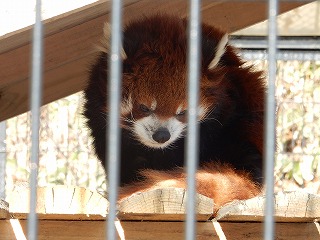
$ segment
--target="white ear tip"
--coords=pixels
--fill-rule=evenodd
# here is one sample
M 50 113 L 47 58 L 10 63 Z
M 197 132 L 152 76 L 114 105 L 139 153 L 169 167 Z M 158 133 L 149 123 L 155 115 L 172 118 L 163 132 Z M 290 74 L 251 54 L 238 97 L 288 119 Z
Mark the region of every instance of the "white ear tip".
M 99 47 L 99 51 L 100 50 L 103 52 L 109 53 L 110 51 L 111 45 L 110 47 L 111 33 L 111 26 L 107 21 L 104 25 L 103 30 L 103 34 L 102 47 Z M 120 53 L 122 60 L 124 60 L 128 57 L 127 56 L 122 46 L 121 48 Z
M 213 59 L 210 63 L 208 67 L 208 69 L 213 69 L 219 62 L 222 56 L 225 52 L 225 48 L 228 42 L 228 34 L 224 34 L 220 40 L 220 41 L 217 45 L 215 55 Z
M 104 38 L 107 39 L 109 39 L 111 34 L 111 27 L 109 23 L 107 22 L 105 22 L 103 29 Z
M 227 34 L 225 34 L 221 39 L 220 43 L 221 42 L 222 42 L 224 47 L 225 48 L 227 44 L 229 39 L 229 35 Z

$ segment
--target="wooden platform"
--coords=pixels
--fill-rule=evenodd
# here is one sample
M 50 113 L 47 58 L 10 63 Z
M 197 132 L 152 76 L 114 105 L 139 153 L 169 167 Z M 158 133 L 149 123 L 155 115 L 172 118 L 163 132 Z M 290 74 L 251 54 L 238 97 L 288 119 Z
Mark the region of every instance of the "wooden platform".
M 105 239 L 106 218 L 108 211 L 108 201 L 98 193 L 82 188 L 76 187 L 56 186 L 58 187 L 39 188 L 37 210 L 39 214 L 39 239 L 53 239 L 58 240 L 81 239 Z M 115 222 L 120 239 L 155 239 L 160 240 L 177 239 L 184 239 L 185 197 L 185 190 L 181 189 L 169 188 L 165 189 L 159 189 L 144 193 L 138 193 L 131 196 L 119 203 L 119 221 Z M 215 215 L 214 202 L 203 195 L 197 195 L 197 239 L 236 239 L 263 239 L 263 212 L 265 198 L 262 196 L 244 201 L 234 202 L 223 207 Z M 299 192 L 282 192 L 275 195 L 274 199 L 275 205 L 276 239 L 314 240 L 320 238 L 318 220 L 320 216 L 320 196 Z M 26 230 L 28 206 L 28 189 L 20 188 L 13 192 L 8 199 L 10 204 L 0 204 L 3 208 L 0 212 L 0 240 L 26 239 Z
M 102 27 L 104 22 L 108 20 L 110 11 L 110 1 L 98 1 L 98 2 L 53 18 L 45 21 L 45 34 L 44 38 L 45 48 L 44 71 L 44 85 L 43 104 L 50 102 L 82 90 L 87 77 L 87 67 L 94 57 L 95 47 L 102 35 Z M 4 120 L 27 111 L 29 107 L 29 87 L 31 42 L 31 28 L 29 27 L 0 37 L 0 121 Z M 241 29 L 266 19 L 267 1 L 220 1 L 202 0 L 202 11 L 203 21 L 212 24 L 222 27 L 231 32 Z M 164 0 L 160 1 L 148 0 L 124 0 L 123 18 L 125 23 L 134 18 L 159 12 L 171 13 L 184 17 L 188 15 L 188 1 L 182 0 Z M 283 1 L 280 5 L 280 13 L 285 12 L 307 3 L 307 1 Z

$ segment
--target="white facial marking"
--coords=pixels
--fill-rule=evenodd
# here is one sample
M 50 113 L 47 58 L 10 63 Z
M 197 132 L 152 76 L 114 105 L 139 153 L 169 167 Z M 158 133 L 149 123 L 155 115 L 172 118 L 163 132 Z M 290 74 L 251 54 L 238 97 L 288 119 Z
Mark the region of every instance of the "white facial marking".
M 179 106 L 176 111 L 176 115 L 177 115 L 183 111 L 184 109 L 183 110 L 183 105 L 179 105 Z
M 154 99 L 151 104 L 150 110 L 151 109 L 153 112 L 155 110 L 157 105 L 157 101 Z
M 214 59 L 211 61 L 208 67 L 208 69 L 213 69 L 219 62 L 222 56 L 225 52 L 225 48 L 227 44 L 228 40 L 228 36 L 226 33 L 221 39 L 216 48 L 216 51 Z
M 130 114 L 133 108 L 131 95 L 129 95 L 128 99 L 126 99 L 122 100 L 120 110 L 121 115 L 124 116 L 129 114 L 129 112 Z
M 208 111 L 208 107 L 204 105 L 200 105 L 200 107 L 198 109 L 198 120 L 202 120 L 200 119 L 204 118 Z M 177 109 L 176 114 L 177 115 L 183 111 L 185 110 L 181 104 Z
M 160 120 L 153 114 L 152 115 L 140 119 L 135 122 L 133 126 L 133 132 L 136 138 L 143 144 L 149 147 L 154 148 L 165 148 L 175 141 L 181 137 L 183 132 L 187 125 L 179 121 L 174 117 L 167 119 L 166 121 Z M 163 143 L 156 142 L 153 138 L 153 134 L 160 128 L 167 128 L 171 136 L 169 140 Z

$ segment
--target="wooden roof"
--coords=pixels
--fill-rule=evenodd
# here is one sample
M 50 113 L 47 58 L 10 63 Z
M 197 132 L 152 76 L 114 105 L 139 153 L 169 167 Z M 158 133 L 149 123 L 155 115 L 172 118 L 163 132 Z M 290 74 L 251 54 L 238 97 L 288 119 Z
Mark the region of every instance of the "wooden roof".
M 83 89 L 87 76 L 87 68 L 94 56 L 95 46 L 102 36 L 102 24 L 109 19 L 111 5 L 110 1 L 98 1 L 98 2 L 44 21 L 45 29 L 44 43 L 45 47 L 44 70 L 44 81 L 43 104 L 50 102 L 77 92 Z M 31 41 L 31 27 L 28 27 L 0 37 L 0 121 L 4 120 L 29 110 L 29 88 Z M 202 0 L 202 13 L 203 21 L 222 27 L 231 32 L 250 26 L 267 18 L 267 1 L 220 1 Z M 131 19 L 157 12 L 173 13 L 183 17 L 188 15 L 188 1 L 182 0 L 164 0 L 160 1 L 148 0 L 124 0 L 123 17 L 124 24 Z M 307 3 L 306 1 L 295 1 L 293 2 L 281 2 L 280 11 L 281 13 L 295 8 Z

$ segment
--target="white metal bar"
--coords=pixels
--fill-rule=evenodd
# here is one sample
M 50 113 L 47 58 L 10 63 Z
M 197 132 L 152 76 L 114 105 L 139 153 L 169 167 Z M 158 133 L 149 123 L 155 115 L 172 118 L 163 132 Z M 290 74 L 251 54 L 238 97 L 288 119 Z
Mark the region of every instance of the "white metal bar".
M 37 186 L 39 151 L 39 139 L 40 117 L 40 110 L 42 94 L 42 74 L 43 52 L 43 26 L 41 20 L 41 0 L 36 0 L 36 12 L 35 23 L 33 31 L 32 48 L 32 61 L 31 84 L 30 96 L 31 98 L 31 127 L 32 143 L 31 150 L 30 173 L 30 212 L 28 216 L 28 240 L 37 240 L 38 225 L 38 221 L 36 212 L 37 192 Z
M 265 120 L 264 149 L 264 162 L 265 169 L 264 173 L 265 175 L 266 195 L 265 214 L 264 231 L 264 240 L 270 240 L 274 239 L 274 200 L 273 202 L 274 194 L 274 171 L 275 149 L 275 112 L 276 108 L 275 93 L 276 69 L 277 65 L 277 24 L 278 4 L 278 0 L 269 0 L 268 13 L 269 20 L 268 31 L 268 92 L 267 90 L 265 109 L 266 107 L 264 122 Z
M 318 37 L 282 37 L 277 39 L 277 49 L 280 50 L 286 50 L 307 51 L 305 50 L 313 51 L 320 50 L 320 38 Z M 233 36 L 233 39 L 230 40 L 230 43 L 234 46 L 241 49 L 253 50 L 255 49 L 259 50 L 260 49 L 267 49 L 268 47 L 268 40 L 264 37 L 248 36 L 242 37 Z
M 295 51 L 283 50 L 279 51 L 278 49 L 277 54 L 277 58 L 278 60 L 289 61 L 295 60 L 302 61 L 320 61 L 320 52 L 312 51 Z M 248 60 L 266 60 L 268 55 L 266 50 L 240 50 L 240 56 Z
M 122 0 L 112 0 L 111 27 L 111 48 L 109 64 L 109 74 L 108 79 L 109 83 L 108 88 L 108 96 L 109 112 L 108 121 L 107 144 L 107 160 L 106 158 L 108 169 L 108 193 L 110 205 L 109 206 L 109 212 L 107 224 L 107 233 L 106 235 L 108 240 L 112 240 L 116 239 L 116 231 L 114 223 L 116 219 L 118 190 L 119 181 L 120 155 L 119 147 L 120 141 L 120 132 L 119 119 L 120 113 L 119 109 L 121 92 L 122 66 L 121 58 L 122 34 L 121 28 L 122 28 Z
M 201 5 L 201 0 L 191 0 L 190 3 L 189 36 L 188 51 L 188 121 L 187 140 L 185 152 L 186 152 L 187 180 L 187 211 L 185 235 L 185 239 L 190 240 L 195 239 L 196 233 L 195 205 L 196 182 L 195 177 L 198 164 L 198 145 L 199 133 L 198 128 L 199 128 L 197 120 L 198 116 L 199 86 L 200 52 L 201 26 L 200 28 L 201 13 L 200 9 Z

